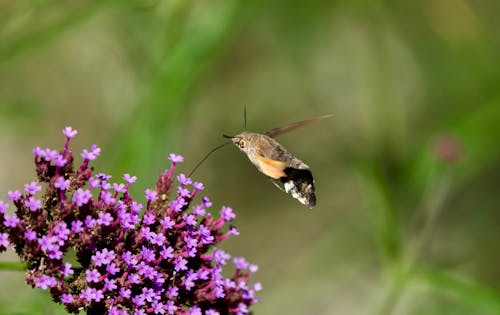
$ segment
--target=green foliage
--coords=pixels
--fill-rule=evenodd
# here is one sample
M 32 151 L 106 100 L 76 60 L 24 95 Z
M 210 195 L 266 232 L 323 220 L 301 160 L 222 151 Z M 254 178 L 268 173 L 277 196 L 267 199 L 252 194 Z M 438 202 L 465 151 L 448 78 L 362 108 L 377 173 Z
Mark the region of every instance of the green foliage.
M 155 176 L 166 167 L 167 153 L 176 152 L 186 156 L 185 173 L 209 150 L 222 142 L 221 134 L 241 131 L 243 104 L 247 104 L 249 130 L 264 131 L 285 123 L 328 113 L 335 114 L 332 119 L 280 137 L 279 141 L 311 167 L 317 185 L 318 205 L 311 213 L 266 182 L 236 149 L 227 147 L 212 156 L 194 175 L 205 183 L 217 206 L 225 203 L 234 207 L 242 237 L 229 242 L 230 250 L 260 264 L 263 302 L 254 308 L 255 314 L 495 314 L 500 313 L 498 230 L 498 180 L 500 172 L 500 41 L 498 34 L 499 2 L 433 1 L 326 1 L 205 1 L 114 0 L 73 2 L 50 0 L 1 2 L 0 7 L 0 144 L 2 148 L 0 193 L 17 187 L 33 177 L 27 156 L 33 146 L 50 146 L 61 138 L 58 131 L 69 124 L 81 131 L 77 146 L 86 147 L 95 142 L 103 149 L 99 169 L 109 169 L 114 176 L 128 171 L 140 179 L 133 193 L 139 195 L 155 182 Z M 18 295 L 13 300 L 8 289 L 0 293 L 0 314 L 60 314 L 43 293 L 23 287 L 18 273 Z M 0 276 L 2 283 L 12 283 L 12 274 Z

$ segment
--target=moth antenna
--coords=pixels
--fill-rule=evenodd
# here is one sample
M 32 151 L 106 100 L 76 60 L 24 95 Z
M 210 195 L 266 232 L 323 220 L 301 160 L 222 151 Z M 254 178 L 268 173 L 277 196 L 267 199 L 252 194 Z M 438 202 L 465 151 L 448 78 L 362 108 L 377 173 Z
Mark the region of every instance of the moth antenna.
M 195 166 L 191 171 L 188 176 L 188 177 L 192 177 L 191 176 L 202 163 L 213 153 L 224 146 L 232 143 L 232 141 L 228 141 L 216 147 L 206 154 L 204 158 L 198 162 Z M 225 134 L 224 136 L 226 137 Z
M 244 130 L 247 130 L 247 116 L 246 103 L 244 106 Z

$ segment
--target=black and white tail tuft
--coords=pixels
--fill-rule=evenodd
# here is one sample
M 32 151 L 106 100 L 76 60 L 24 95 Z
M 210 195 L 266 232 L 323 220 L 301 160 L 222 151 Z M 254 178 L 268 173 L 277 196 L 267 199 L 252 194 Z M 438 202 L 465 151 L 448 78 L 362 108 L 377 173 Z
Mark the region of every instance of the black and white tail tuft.
M 292 197 L 296 199 L 303 204 L 310 208 L 314 207 L 316 204 L 316 199 L 314 185 L 314 180 L 311 173 L 309 169 L 304 169 L 287 168 L 285 171 L 286 176 L 279 178 L 284 185 L 285 190 L 287 193 L 291 193 Z

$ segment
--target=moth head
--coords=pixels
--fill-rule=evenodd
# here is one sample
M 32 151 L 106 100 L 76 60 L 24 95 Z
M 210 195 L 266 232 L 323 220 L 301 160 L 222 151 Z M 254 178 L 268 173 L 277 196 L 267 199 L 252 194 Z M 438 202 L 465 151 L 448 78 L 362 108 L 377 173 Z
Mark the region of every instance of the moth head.
M 253 147 L 253 143 L 255 139 L 255 138 L 254 134 L 246 131 L 234 136 L 225 136 L 226 138 L 230 138 L 231 140 L 241 151 L 246 152 L 252 147 Z

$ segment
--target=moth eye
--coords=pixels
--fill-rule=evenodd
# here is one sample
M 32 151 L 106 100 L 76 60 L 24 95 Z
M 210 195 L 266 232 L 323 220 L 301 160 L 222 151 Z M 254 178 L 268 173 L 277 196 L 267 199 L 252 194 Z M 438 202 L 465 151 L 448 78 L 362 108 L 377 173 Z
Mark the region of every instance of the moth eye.
M 241 139 L 238 143 L 238 144 L 241 149 L 245 147 L 245 142 L 242 140 Z

